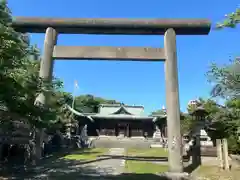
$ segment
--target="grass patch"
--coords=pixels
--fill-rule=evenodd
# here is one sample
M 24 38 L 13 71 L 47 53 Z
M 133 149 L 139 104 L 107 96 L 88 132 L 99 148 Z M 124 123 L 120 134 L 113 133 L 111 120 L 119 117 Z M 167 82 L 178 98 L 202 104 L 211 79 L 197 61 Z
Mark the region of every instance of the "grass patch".
M 62 159 L 75 160 L 93 160 L 97 159 L 98 156 L 106 154 L 108 151 L 108 149 L 106 148 L 92 148 L 94 149 L 89 149 L 79 150 L 72 153 L 61 158 L 64 158 Z
M 239 179 L 240 175 L 240 168 L 232 168 L 231 170 L 227 171 L 226 171 L 215 166 L 200 166 L 194 173 L 194 175 L 198 177 L 207 178 L 210 180 L 235 180 Z
M 126 160 L 125 165 L 125 169 L 126 173 L 145 174 L 153 174 L 160 173 L 168 171 L 168 166 L 166 165 L 158 164 L 151 162 L 142 161 Z M 153 157 L 151 158 L 158 157 L 167 157 L 168 155 L 168 153 L 166 149 L 162 148 L 151 148 L 147 149 L 127 149 L 126 152 L 126 156 L 132 157 L 130 156 L 143 157 Z
M 127 149 L 126 155 L 129 156 L 137 156 L 142 157 L 140 156 L 147 157 L 168 157 L 168 151 L 166 149 L 162 148 L 151 148 L 147 149 Z
M 130 173 L 143 174 L 151 174 L 160 173 L 168 171 L 168 166 L 166 165 L 155 164 L 150 162 L 134 161 L 127 160 L 125 166 L 126 173 Z

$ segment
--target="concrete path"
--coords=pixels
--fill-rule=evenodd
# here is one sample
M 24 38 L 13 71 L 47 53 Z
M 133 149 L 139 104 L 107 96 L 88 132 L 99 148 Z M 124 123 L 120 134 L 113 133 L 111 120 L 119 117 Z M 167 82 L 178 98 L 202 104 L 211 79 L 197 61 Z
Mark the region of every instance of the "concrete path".
M 125 160 L 119 159 L 106 159 L 108 160 L 103 160 L 92 163 L 85 165 L 81 166 L 93 170 L 93 173 L 89 172 L 91 173 L 83 174 L 86 175 L 97 176 L 116 175 L 120 174 L 124 172 L 125 164 Z M 108 154 L 106 155 L 117 155 L 121 156 L 124 155 L 125 149 L 123 148 L 110 148 Z
M 103 176 L 111 176 L 118 175 L 124 172 L 125 166 L 125 160 L 119 159 L 109 159 L 101 160 L 89 163 L 83 163 L 80 161 L 71 161 L 59 158 L 55 160 L 48 160 L 43 164 L 36 167 L 31 168 L 24 172 L 24 169 L 20 170 L 15 173 L 9 173 L 5 174 L 0 174 L 4 176 L 13 177 L 10 179 L 21 179 L 30 180 L 34 179 L 43 180 L 47 180 L 51 179 L 56 180 L 76 179 L 81 180 L 87 180 L 89 179 L 94 180 L 94 179 L 98 180 L 107 179 Z M 117 155 L 122 156 L 126 153 L 124 148 L 111 148 L 106 155 Z

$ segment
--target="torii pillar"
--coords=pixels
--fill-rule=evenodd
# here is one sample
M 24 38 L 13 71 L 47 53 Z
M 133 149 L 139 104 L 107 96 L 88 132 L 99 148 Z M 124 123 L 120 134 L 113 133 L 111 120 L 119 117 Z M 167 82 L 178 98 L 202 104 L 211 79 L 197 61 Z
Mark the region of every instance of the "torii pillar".
M 16 17 L 13 22 L 12 25 L 15 30 L 24 33 L 28 32 L 35 33 L 45 33 L 47 28 L 46 39 L 50 40 L 49 42 L 44 44 L 44 54 L 41 67 L 48 70 L 40 70 L 46 81 L 52 74 L 53 63 L 50 60 L 61 59 L 69 59 L 82 60 L 80 59 L 97 60 L 146 61 L 165 61 L 166 94 L 168 143 L 169 151 L 169 168 L 170 172 L 177 173 L 183 172 L 182 151 L 182 145 L 180 129 L 180 111 L 179 98 L 178 75 L 177 66 L 176 43 L 176 35 L 206 35 L 210 32 L 211 23 L 206 19 L 108 19 L 104 18 L 94 19 L 72 18 L 46 18 L 24 17 Z M 59 46 L 55 45 L 55 32 L 62 34 L 85 34 L 134 35 L 164 35 L 164 48 L 134 47 L 106 47 L 102 46 L 98 47 L 70 46 Z M 39 101 L 45 103 L 44 97 Z
M 165 74 L 166 98 L 167 120 L 167 125 L 168 143 L 169 159 L 168 157 L 169 167 L 169 172 L 183 172 L 182 153 L 182 140 L 180 130 L 180 109 L 179 98 L 178 75 L 177 64 L 176 41 L 176 35 L 175 31 L 171 28 L 166 31 L 164 35 L 164 48 L 166 57 L 164 66 Z

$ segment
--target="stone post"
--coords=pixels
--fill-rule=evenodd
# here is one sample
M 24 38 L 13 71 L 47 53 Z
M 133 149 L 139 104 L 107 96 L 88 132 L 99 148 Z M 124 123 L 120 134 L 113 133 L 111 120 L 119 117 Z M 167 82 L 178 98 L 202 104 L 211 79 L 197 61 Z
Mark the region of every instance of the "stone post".
M 176 41 L 176 34 L 174 30 L 175 29 L 169 29 L 165 32 L 164 37 L 164 47 L 166 60 L 165 61 L 165 77 L 166 91 L 167 123 L 168 145 L 169 154 L 168 158 L 169 166 L 169 171 L 172 172 L 179 173 L 183 172 L 182 151 L 182 143 L 180 129 L 180 109 L 179 98 L 178 75 L 177 64 Z
M 216 141 L 217 155 L 219 162 L 219 167 L 222 168 L 223 168 L 223 159 L 222 148 L 222 144 L 221 139 L 217 139 Z
M 224 164 L 224 168 L 225 170 L 229 170 L 229 165 L 228 150 L 228 143 L 226 138 L 225 137 L 222 141 L 224 142 L 222 142 L 223 144 L 223 154 Z
M 50 27 L 48 28 L 47 28 L 45 36 L 44 45 L 43 54 L 41 62 L 40 67 L 39 77 L 43 79 L 44 82 L 44 92 L 43 92 L 37 97 L 34 104 L 40 106 L 44 108 L 46 104 L 47 98 L 48 100 L 47 95 L 48 85 L 45 84 L 51 82 L 53 74 L 53 57 L 52 59 L 54 47 L 57 41 L 57 34 L 56 30 Z M 39 159 L 40 159 L 42 154 L 42 150 L 43 134 L 43 128 L 42 130 L 41 128 L 36 131 L 36 158 Z

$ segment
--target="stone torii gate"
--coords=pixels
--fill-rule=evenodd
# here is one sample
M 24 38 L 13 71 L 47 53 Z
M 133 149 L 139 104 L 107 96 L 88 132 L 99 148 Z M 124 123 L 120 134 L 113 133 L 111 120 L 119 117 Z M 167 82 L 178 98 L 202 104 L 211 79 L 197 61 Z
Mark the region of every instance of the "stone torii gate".
M 43 54 L 40 71 L 40 76 L 46 80 L 51 82 L 53 67 L 53 61 L 56 59 L 73 59 L 77 60 L 81 59 L 94 60 L 119 60 L 123 61 L 127 60 L 134 61 L 164 61 L 165 65 L 164 69 L 165 73 L 166 93 L 167 125 L 168 132 L 169 166 L 169 171 L 178 173 L 183 172 L 182 151 L 182 145 L 180 129 L 180 111 L 179 98 L 178 75 L 177 64 L 176 41 L 176 35 L 207 35 L 210 31 L 210 22 L 205 19 L 86 19 L 78 18 L 74 19 L 60 18 L 43 18 L 21 17 L 15 17 L 12 26 L 16 31 L 24 33 L 45 33 Z M 63 34 L 90 34 L 129 35 L 164 35 L 164 48 L 120 47 L 95 47 L 73 46 L 57 46 L 57 36 L 62 33 Z M 44 106 L 46 99 L 46 94 L 42 94 L 37 98 Z

